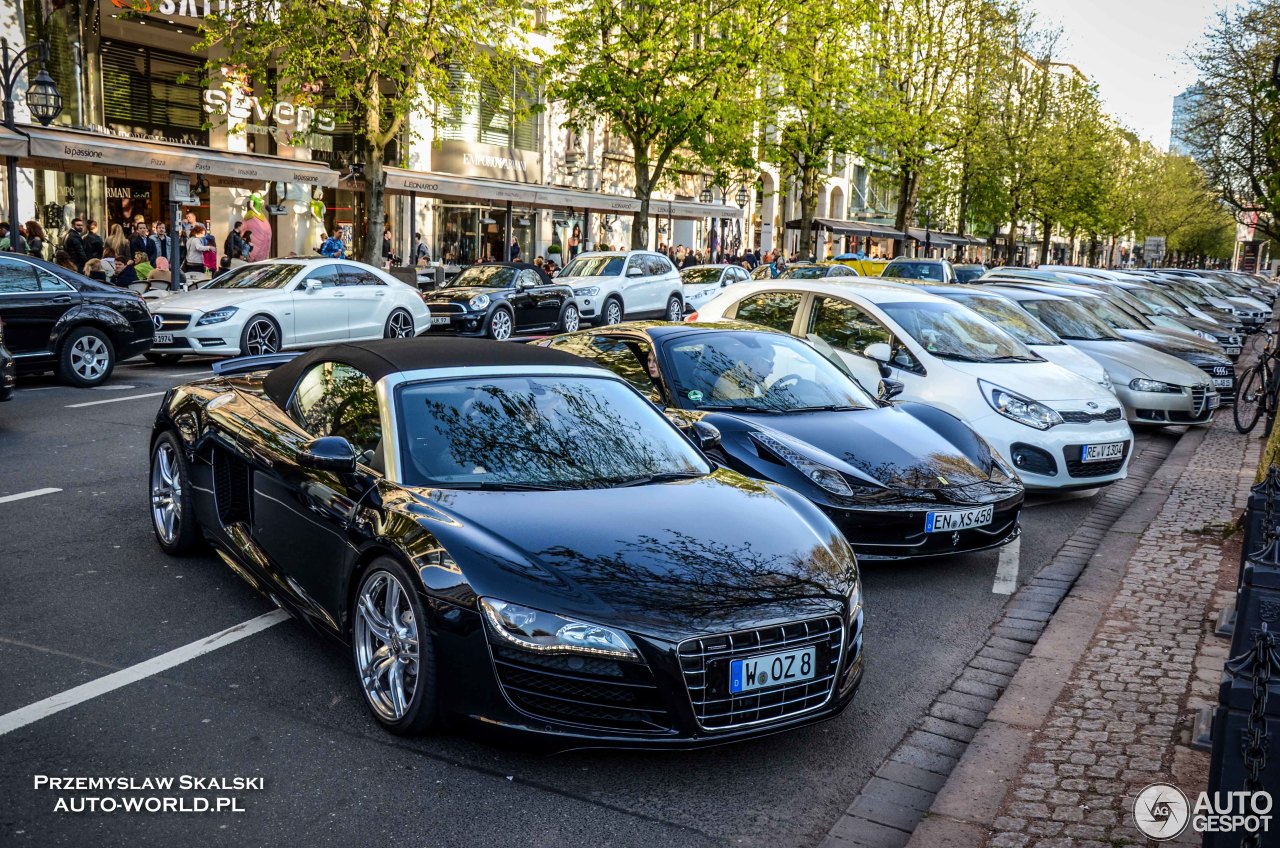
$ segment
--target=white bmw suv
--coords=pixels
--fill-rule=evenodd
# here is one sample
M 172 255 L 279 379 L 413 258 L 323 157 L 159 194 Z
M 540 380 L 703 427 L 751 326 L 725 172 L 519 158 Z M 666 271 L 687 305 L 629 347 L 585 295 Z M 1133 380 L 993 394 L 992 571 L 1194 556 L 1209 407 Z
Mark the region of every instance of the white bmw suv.
M 557 276 L 557 280 L 572 286 L 582 322 L 600 325 L 613 325 L 629 319 L 658 317 L 677 322 L 683 319 L 684 308 L 682 277 L 668 258 L 656 252 L 638 250 L 626 252 L 588 252 L 575 257 Z

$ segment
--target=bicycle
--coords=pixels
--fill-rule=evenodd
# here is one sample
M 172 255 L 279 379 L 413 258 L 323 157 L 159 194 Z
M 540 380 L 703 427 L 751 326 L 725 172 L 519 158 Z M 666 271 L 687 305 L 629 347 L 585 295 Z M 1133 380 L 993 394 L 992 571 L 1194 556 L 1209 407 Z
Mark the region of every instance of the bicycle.
M 1264 433 L 1269 434 L 1274 423 L 1280 398 L 1280 354 L 1276 349 L 1276 337 L 1272 329 L 1265 329 L 1266 340 L 1257 363 L 1245 370 L 1240 379 L 1233 415 L 1236 429 L 1243 435 L 1251 432 L 1264 411 L 1268 417 Z

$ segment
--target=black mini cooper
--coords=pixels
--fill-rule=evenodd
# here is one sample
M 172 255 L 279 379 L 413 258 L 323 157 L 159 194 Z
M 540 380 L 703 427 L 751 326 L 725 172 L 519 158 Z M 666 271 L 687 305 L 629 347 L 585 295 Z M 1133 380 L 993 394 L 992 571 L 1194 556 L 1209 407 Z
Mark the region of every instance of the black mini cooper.
M 571 286 L 555 283 L 539 267 L 526 263 L 487 263 L 467 268 L 441 289 L 423 294 L 432 314 L 430 333 L 482 336 L 502 341 L 517 333 L 553 331 L 573 332 L 579 327 L 580 318 Z

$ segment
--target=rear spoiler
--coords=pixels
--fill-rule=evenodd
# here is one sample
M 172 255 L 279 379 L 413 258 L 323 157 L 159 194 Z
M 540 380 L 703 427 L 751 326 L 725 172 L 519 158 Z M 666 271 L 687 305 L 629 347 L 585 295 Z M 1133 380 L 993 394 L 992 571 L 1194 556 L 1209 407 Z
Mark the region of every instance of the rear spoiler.
M 227 376 L 271 369 L 288 362 L 300 355 L 301 351 L 293 351 L 231 358 L 214 363 L 212 367 L 213 373 L 218 376 Z

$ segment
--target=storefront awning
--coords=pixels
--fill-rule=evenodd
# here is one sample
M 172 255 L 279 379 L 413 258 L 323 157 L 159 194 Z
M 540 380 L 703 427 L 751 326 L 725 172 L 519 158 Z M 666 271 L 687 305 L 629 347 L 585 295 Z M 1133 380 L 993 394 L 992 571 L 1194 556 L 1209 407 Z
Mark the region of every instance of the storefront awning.
M 27 150 L 27 143 L 25 137 L 4 128 L 0 126 L 0 156 L 22 156 L 26 154 Z
M 946 247 L 970 244 L 967 238 L 938 231 L 931 230 L 927 232 L 929 245 L 936 247 Z M 908 229 L 908 238 L 923 244 L 926 240 L 926 230 L 912 227 Z
M 862 221 L 856 221 L 822 218 L 814 218 L 813 225 L 816 230 L 828 231 L 836 235 L 861 237 L 901 239 L 903 234 L 889 226 Z M 785 222 L 786 229 L 797 230 L 801 228 L 801 222 L 798 218 Z
M 30 138 L 29 156 L 24 149 L 20 163 L 26 167 L 79 172 L 118 178 L 150 178 L 172 172 L 204 176 L 212 184 L 256 189 L 268 182 L 277 182 L 329 187 L 337 187 L 339 175 L 324 164 L 310 161 L 221 151 L 119 137 L 82 131 L 31 126 L 22 129 Z
M 538 184 L 529 184 L 432 173 L 389 167 L 385 169 L 386 191 L 399 194 L 414 193 L 432 197 L 492 204 L 512 204 L 526 207 L 558 209 L 576 209 L 620 215 L 632 214 L 640 208 L 640 201 L 634 198 Z M 682 201 L 655 200 L 650 201 L 650 214 L 654 217 L 697 218 L 718 217 L 741 218 L 742 210 L 730 206 Z

